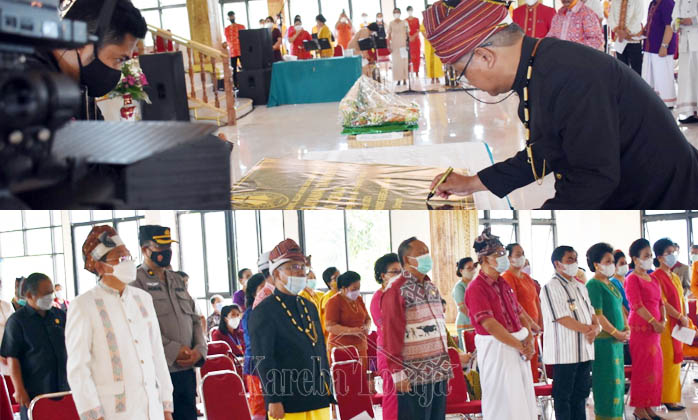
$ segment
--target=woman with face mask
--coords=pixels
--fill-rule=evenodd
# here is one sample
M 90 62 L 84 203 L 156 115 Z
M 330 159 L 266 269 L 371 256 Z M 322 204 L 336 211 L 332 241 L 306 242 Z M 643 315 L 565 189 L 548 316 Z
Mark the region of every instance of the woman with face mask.
M 465 303 L 465 292 L 468 285 L 474 278 L 477 273 L 477 263 L 470 257 L 459 259 L 457 266 L 456 276 L 462 279 L 457 282 L 452 290 L 451 294 L 457 306 L 458 310 L 456 322 L 458 341 L 461 351 L 465 351 L 465 344 L 463 340 L 463 334 L 464 330 L 472 328 L 471 321 Z
M 382 326 L 381 299 L 385 289 L 393 279 L 398 278 L 402 272 L 397 253 L 390 253 L 384 255 L 375 262 L 374 267 L 374 273 L 376 282 L 381 286 L 371 299 L 370 312 L 377 329 L 377 344 L 379 348 L 383 348 L 384 344 Z M 385 352 L 377 351 L 377 360 L 378 370 L 382 379 L 383 389 L 382 412 L 384 420 L 397 420 L 397 415 L 398 403 L 392 376 L 388 369 Z
M 523 271 L 526 260 L 523 248 L 517 243 L 513 243 L 506 246 L 510 266 L 508 270 L 502 273 L 502 277 L 508 282 L 514 292 L 518 302 L 535 323 L 534 329 L 539 332 L 543 323 L 540 305 L 540 300 L 536 285 L 530 276 Z M 535 356 L 531 360 L 531 368 L 534 382 L 538 382 L 539 376 L 538 368 L 539 366 L 538 360 L 539 354 L 538 349 Z
M 328 339 L 328 358 L 331 362 L 332 349 L 336 347 L 353 346 L 357 348 L 364 371 L 368 370 L 367 347 L 367 336 L 371 328 L 371 319 L 360 295 L 361 276 L 357 273 L 350 270 L 337 277 L 337 285 L 339 293 L 328 301 L 325 311 L 325 327 L 329 334 Z
M 221 311 L 221 318 L 218 327 L 214 329 L 211 334 L 212 341 L 224 341 L 229 345 L 235 357 L 243 357 L 245 352 L 244 334 L 240 324 L 242 314 L 240 308 L 236 305 L 229 305 L 223 307 Z
M 639 239 L 631 244 L 629 254 L 631 261 L 630 267 L 634 271 L 625 279 L 626 293 L 631 307 L 628 322 L 631 333 L 629 341 L 631 355 L 633 363 L 633 374 L 631 380 L 629 405 L 635 407 L 634 415 L 637 420 L 652 420 L 661 419 L 652 408 L 661 405 L 662 393 L 663 362 L 660 341 L 660 336 L 665 328 L 665 306 L 662 299 L 662 289 L 657 279 L 652 277 L 646 272 L 653 267 L 652 249 L 649 242 L 645 239 Z
M 312 57 L 311 53 L 304 48 L 303 42 L 311 40 L 312 36 L 305 30 L 303 28 L 300 16 L 297 16 L 294 21 L 294 26 L 289 27 L 287 33 L 288 41 L 291 45 L 291 49 L 292 55 L 296 56 L 300 60 L 311 59 Z
M 254 369 L 254 360 L 252 356 L 250 334 L 248 323 L 252 310 L 255 299 L 258 293 L 264 287 L 265 281 L 264 274 L 258 273 L 248 279 L 245 292 L 245 310 L 241 320 L 240 327 L 243 331 L 244 342 L 245 348 L 244 355 L 243 374 L 247 390 L 249 391 L 248 399 L 248 403 L 253 420 L 266 420 L 266 406 L 260 380 L 257 373 Z
M 349 18 L 344 11 L 342 11 L 335 26 L 336 34 L 337 44 L 342 46 L 345 51 L 348 47 L 349 42 L 354 34 L 354 29 L 352 23 Z
M 586 284 L 591 304 L 597 315 L 602 330 L 594 342 L 595 357 L 592 366 L 592 383 L 594 399 L 594 409 L 597 418 L 606 419 L 616 419 L 624 417 L 624 400 L 625 386 L 624 359 L 623 348 L 630 335 L 622 305 L 622 295 L 620 291 L 611 281 L 616 272 L 616 266 L 613 253 L 613 249 L 608 243 L 598 243 L 589 248 L 586 254 L 587 264 L 594 275 Z
M 388 27 L 388 44 L 391 54 L 393 77 L 393 81 L 397 82 L 398 87 L 401 83 L 406 86 L 408 75 L 408 57 L 407 50 L 409 30 L 406 22 L 400 18 L 401 12 L 399 8 L 395 8 L 393 14 L 394 20 L 391 21 Z
M 689 327 L 689 320 L 685 313 L 685 304 L 682 284 L 678 275 L 672 272 L 672 267 L 676 264 L 677 258 L 675 252 L 674 242 L 667 238 L 663 238 L 654 243 L 653 250 L 655 255 L 654 266 L 658 268 L 651 274 L 652 278 L 660 284 L 667 318 L 660 340 L 663 358 L 663 380 L 661 401 L 669 411 L 680 411 L 686 408 L 680 404 L 681 400 L 681 386 L 680 382 L 681 364 L 683 360 L 683 343 L 671 337 L 673 329 L 678 325 L 683 328 Z
M 283 37 L 280 28 L 275 27 L 273 18 L 270 16 L 266 18 L 264 26 L 267 30 L 268 28 L 271 32 L 272 40 L 272 46 L 274 58 L 273 62 L 283 61 L 282 52 L 282 43 Z
M 308 272 L 306 286 L 299 294 L 299 296 L 306 298 L 314 304 L 318 310 L 318 312 L 320 311 L 321 301 L 324 294 L 320 291 L 316 290 L 317 284 L 317 279 L 315 273 L 311 270 Z M 309 268 L 310 266 L 309 262 L 308 264 Z M 308 261 L 310 261 L 310 256 Z
M 615 250 L 613 254 L 616 271 L 614 275 L 610 279 L 614 286 L 621 292 L 623 300 L 623 309 L 626 317 L 628 316 L 630 309 L 626 294 L 624 285 L 626 276 L 629 271 L 629 266 L 625 254 L 620 250 Z

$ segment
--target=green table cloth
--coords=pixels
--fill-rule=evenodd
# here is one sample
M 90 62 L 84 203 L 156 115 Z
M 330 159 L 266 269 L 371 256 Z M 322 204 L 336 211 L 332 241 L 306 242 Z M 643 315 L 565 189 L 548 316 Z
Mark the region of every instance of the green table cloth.
M 287 104 L 296 104 L 334 102 L 340 101 L 347 93 L 362 73 L 362 61 L 360 56 L 353 57 L 340 57 L 282 62 L 273 63 L 271 86 L 267 107 L 272 107 Z

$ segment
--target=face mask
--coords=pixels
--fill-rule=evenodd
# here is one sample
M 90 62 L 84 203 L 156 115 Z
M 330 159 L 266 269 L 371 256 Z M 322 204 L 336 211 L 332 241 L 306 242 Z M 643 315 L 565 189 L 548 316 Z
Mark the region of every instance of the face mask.
M 430 254 L 425 254 L 418 257 L 414 257 L 417 261 L 418 265 L 414 266 L 417 270 L 419 272 L 423 274 L 430 272 L 433 266 L 433 261 Z
M 341 21 L 343 23 L 348 23 L 348 20 L 346 18 L 342 18 Z
M 463 270 L 461 273 L 462 277 L 467 280 L 472 280 L 475 275 L 475 270 Z
M 306 284 L 308 289 L 314 290 L 316 286 L 317 280 L 318 279 L 307 279 Z
M 61 291 L 55 291 L 55 294 L 56 298 L 61 299 L 65 298 L 64 297 L 64 293 L 61 289 Z
M 360 295 L 360 290 L 356 290 L 354 291 L 349 291 L 346 293 L 346 297 L 351 300 L 353 301 L 357 300 Z
M 234 330 L 237 329 L 240 323 L 240 318 L 236 318 L 228 318 L 227 320 L 227 324 L 229 328 Z
M 53 304 L 53 298 L 54 300 L 53 294 L 49 294 L 49 295 L 44 296 L 36 300 L 36 304 L 39 309 L 46 311 L 50 310 Z
M 383 23 L 383 19 L 382 17 L 378 17 L 377 19 L 377 23 Z
M 522 268 L 522 272 L 523 272 L 529 275 L 531 274 L 531 270 L 530 266 L 526 266 Z
M 413 11 L 409 11 L 407 12 L 409 17 L 412 17 L 413 15 Z
M 525 256 L 523 256 L 516 258 L 512 258 L 510 261 L 512 266 L 518 268 L 523 267 L 523 264 L 524 266 L 526 260 Z
M 396 13 L 393 15 L 395 19 L 399 19 L 401 15 L 397 13 Z
M 663 256 L 665 264 L 670 268 L 671 268 L 676 264 L 677 260 L 677 259 L 676 255 L 672 254 Z
M 121 71 L 109 67 L 100 60 L 95 51 L 95 59 L 89 64 L 83 67 L 80 55 L 76 50 L 80 72 L 80 84 L 87 87 L 87 93 L 89 97 L 97 98 L 105 95 L 114 89 L 121 79 Z
M 215 311 L 219 313 L 221 312 L 223 305 L 222 303 L 216 303 L 214 306 Z
M 691 257 L 691 261 L 694 262 L 698 262 L 698 254 L 692 254 Z
M 614 264 L 609 264 L 605 265 L 600 265 L 600 269 L 599 272 L 603 275 L 607 277 L 611 277 L 615 274 L 616 270 Z
M 265 23 L 264 27 L 270 29 L 274 28 L 273 27 L 273 23 L 268 22 L 266 23 Z
M 563 273 L 571 277 L 574 277 L 577 273 L 579 268 L 578 267 L 578 263 L 574 263 L 570 264 L 562 264 L 563 268 Z
M 530 6 L 535 6 L 533 5 L 537 4 L 538 0 L 526 0 L 526 4 Z
M 368 17 L 366 16 L 362 16 L 362 19 L 363 23 L 367 23 L 368 19 Z
M 294 27 L 296 31 L 301 31 L 302 29 L 302 25 L 297 25 L 295 26 Z
M 653 262 L 652 258 L 648 258 L 644 260 L 640 260 L 640 268 L 644 269 L 646 271 L 652 270 L 653 268 Z
M 288 291 L 294 295 L 298 295 L 302 290 L 306 288 L 307 282 L 307 278 L 305 277 L 287 276 L 287 282 L 285 286 Z
M 136 279 L 137 272 L 137 268 L 135 262 L 131 260 L 120 261 L 116 266 L 112 266 L 113 270 L 111 274 L 123 283 L 127 284 L 130 283 Z
M 508 270 L 510 266 L 510 264 L 509 260 L 507 256 L 500 256 L 496 258 L 496 262 L 497 264 L 494 268 L 498 273 L 502 273 Z
M 629 271 L 629 267 L 627 264 L 623 264 L 625 265 L 618 266 L 616 273 L 621 276 L 625 276 Z
M 17 303 L 21 306 L 26 306 L 26 302 L 27 303 L 26 299 L 22 298 L 21 298 L 19 299 L 18 299 Z
M 150 259 L 154 262 L 161 267 L 165 267 L 169 266 L 171 261 L 172 255 L 172 250 L 170 249 L 157 252 L 155 251 L 151 251 Z

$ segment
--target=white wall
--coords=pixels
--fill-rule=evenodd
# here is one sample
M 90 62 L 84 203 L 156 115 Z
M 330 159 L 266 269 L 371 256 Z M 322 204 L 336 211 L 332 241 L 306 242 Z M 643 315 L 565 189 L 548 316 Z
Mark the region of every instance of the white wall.
M 425 210 L 405 210 L 403 211 L 391 211 L 392 234 L 391 241 L 393 252 L 396 252 L 401 242 L 413 236 L 415 236 L 430 248 L 430 236 L 429 213 Z

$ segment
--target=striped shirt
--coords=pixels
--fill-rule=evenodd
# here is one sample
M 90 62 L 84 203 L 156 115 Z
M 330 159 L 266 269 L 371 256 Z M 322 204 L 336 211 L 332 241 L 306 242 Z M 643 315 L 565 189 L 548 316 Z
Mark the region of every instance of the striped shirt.
M 586 325 L 592 324 L 592 316 L 594 312 L 585 286 L 576 280 L 567 280 L 557 272 L 550 282 L 542 288 L 540 297 L 544 323 L 543 348 L 543 359 L 546 364 L 566 364 L 586 362 L 594 359 L 594 344 L 587 341 L 583 334 L 567 328 L 556 321 L 567 316 Z

